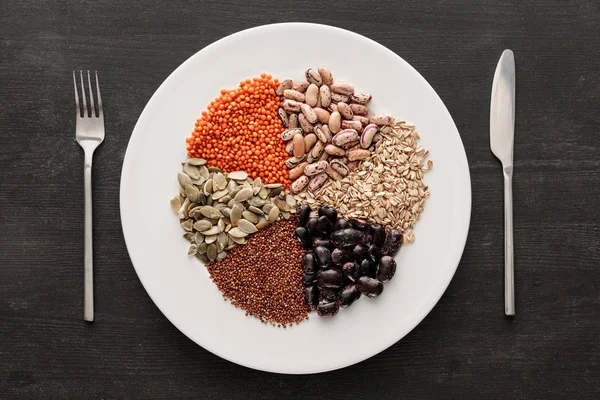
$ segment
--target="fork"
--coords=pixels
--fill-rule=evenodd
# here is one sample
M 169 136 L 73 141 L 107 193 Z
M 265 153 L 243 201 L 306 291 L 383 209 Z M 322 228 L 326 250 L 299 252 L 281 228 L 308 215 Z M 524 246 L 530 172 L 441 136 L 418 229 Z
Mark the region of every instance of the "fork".
M 93 270 L 92 212 L 92 188 L 91 175 L 93 152 L 103 142 L 105 135 L 103 109 L 97 71 L 95 71 L 98 112 L 96 112 L 89 69 L 87 75 L 90 104 L 89 110 L 86 98 L 84 80 L 82 70 L 80 74 L 82 109 L 80 105 L 77 87 L 76 74 L 73 70 L 73 77 L 75 93 L 76 113 L 76 140 L 83 149 L 85 154 L 84 159 L 85 212 L 85 239 L 84 262 L 84 320 L 94 322 Z

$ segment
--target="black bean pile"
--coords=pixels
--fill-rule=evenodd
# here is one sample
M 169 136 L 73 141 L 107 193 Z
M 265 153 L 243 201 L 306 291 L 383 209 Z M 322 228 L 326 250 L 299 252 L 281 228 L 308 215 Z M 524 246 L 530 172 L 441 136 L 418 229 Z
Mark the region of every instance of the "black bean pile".
M 320 317 L 334 317 L 341 308 L 348 307 L 363 295 L 372 298 L 379 296 L 383 290 L 383 283 L 392 279 L 396 270 L 396 263 L 393 256 L 401 248 L 402 236 L 399 231 L 393 230 L 387 235 L 384 227 L 378 224 L 368 224 L 358 221 L 348 221 L 337 216 L 337 212 L 332 208 L 325 206 L 319 208 L 317 217 L 311 218 L 311 208 L 304 204 L 300 209 L 296 234 L 303 248 L 307 250 L 302 260 L 305 301 L 311 310 L 316 310 Z

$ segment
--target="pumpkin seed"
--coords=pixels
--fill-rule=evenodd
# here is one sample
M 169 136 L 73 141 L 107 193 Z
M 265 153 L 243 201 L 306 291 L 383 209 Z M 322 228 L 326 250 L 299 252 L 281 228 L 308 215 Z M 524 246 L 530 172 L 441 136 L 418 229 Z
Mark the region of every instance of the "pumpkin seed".
M 254 233 L 257 231 L 257 230 L 253 223 L 252 223 L 245 219 L 241 219 L 238 223 L 238 227 L 243 231 L 249 234 Z
M 188 164 L 195 166 L 201 166 L 205 164 L 206 164 L 206 160 L 202 158 L 189 158 L 187 161 Z
M 229 218 L 231 214 L 231 208 L 227 207 L 226 207 L 222 209 L 221 208 L 221 212 L 223 215 L 224 216 Z
M 217 226 L 219 230 L 219 232 L 223 232 L 225 227 L 225 223 L 223 219 L 219 219 L 218 224 L 217 222 Z
M 265 199 L 267 198 L 269 193 L 267 189 L 263 186 L 258 193 L 258 196 L 263 199 Z
M 227 186 L 227 180 L 223 174 L 219 173 L 218 173 L 214 175 L 213 180 L 213 185 L 219 190 L 224 190 Z
M 203 191 L 206 197 L 212 194 L 213 188 L 213 183 L 212 179 L 208 179 L 204 184 Z
M 187 163 L 183 165 L 183 169 L 184 173 L 188 175 L 190 179 L 199 179 L 201 175 L 197 167 Z
M 250 211 L 243 211 L 242 214 L 243 218 L 253 223 L 258 223 L 258 216 Z M 238 225 L 238 227 L 241 220 L 237 222 Z
M 214 204 L 214 199 L 213 201 L 212 196 L 208 196 L 206 201 L 206 205 L 211 206 Z
M 225 228 L 224 232 L 229 232 L 229 231 L 232 227 L 231 223 L 230 223 L 226 225 Z
M 274 206 L 275 208 L 275 205 L 273 203 L 269 202 L 270 203 L 266 203 L 262 208 L 265 214 L 269 214 L 269 213 Z
M 296 206 L 297 202 L 295 198 L 291 195 L 286 195 L 286 196 L 285 200 L 288 205 L 292 208 L 293 208 Z
M 180 209 L 182 204 L 181 197 L 178 195 L 177 195 L 170 200 L 170 204 L 172 209 L 175 214 L 178 214 L 179 210 Z
M 215 219 L 217 219 L 221 217 L 221 212 L 217 209 L 211 206 L 206 205 L 208 206 L 203 206 L 200 210 L 202 214 L 208 218 Z
M 229 173 L 228 176 L 231 179 L 238 181 L 242 181 L 247 179 L 248 178 L 248 174 L 244 171 L 236 171 Z
M 237 243 L 234 242 L 232 245 L 228 245 L 225 249 L 225 251 L 228 251 L 236 247 L 237 247 Z
M 178 173 L 178 181 L 181 186 L 185 188 L 187 185 L 192 184 L 192 179 L 186 174 L 182 172 Z
M 212 226 L 212 225 L 209 221 L 205 220 L 199 220 L 193 224 L 194 229 L 195 229 L 200 232 L 206 231 L 210 229 Z
M 217 259 L 220 260 L 226 257 L 226 252 L 222 250 L 224 250 L 223 248 L 217 255 Z
M 203 232 L 201 232 L 205 235 L 207 242 L 209 236 L 217 235 L 220 231 L 218 226 L 212 226 L 210 229 Z
M 280 213 L 280 209 L 276 206 L 273 206 L 269 212 L 267 220 L 270 222 L 272 222 L 276 221 Z
M 288 204 L 285 201 L 278 197 L 277 197 L 273 199 L 273 203 L 282 211 L 284 211 L 289 212 L 290 208 Z
M 194 238 L 194 234 L 190 232 L 185 232 L 183 235 L 184 238 L 189 241 L 192 242 Z
M 228 237 L 227 233 L 223 232 L 220 232 L 217 236 L 217 242 L 219 246 L 223 246 L 223 249 L 228 243 Z
M 284 219 L 288 220 L 291 216 L 291 214 L 290 213 L 285 211 L 281 211 L 281 215 L 285 218 Z
M 274 197 L 278 195 L 283 192 L 283 188 L 282 187 L 278 187 L 278 188 L 273 189 L 269 194 L 270 197 Z
M 235 227 L 237 228 L 233 228 L 227 233 L 234 238 L 245 238 L 248 234 L 240 229 L 239 227 Z
M 198 245 L 203 243 L 204 241 L 204 237 L 205 237 L 202 233 L 198 232 L 196 232 L 194 236 L 194 242 Z
M 209 171 L 206 166 L 201 166 L 198 168 L 199 174 L 200 176 L 207 180 L 208 180 L 210 176 Z
M 197 252 L 201 254 L 205 254 L 208 246 L 208 244 L 204 242 L 197 246 Z
M 262 207 L 266 202 L 266 200 L 264 200 L 259 197 L 252 197 L 248 202 L 249 205 L 257 207 Z
M 264 213 L 260 208 L 251 205 L 251 206 L 248 207 L 248 210 L 255 214 L 260 215 L 264 214 Z
M 213 173 L 219 172 L 223 172 L 219 167 L 211 166 L 212 167 L 208 167 L 208 172 Z
M 251 198 L 253 194 L 253 190 L 250 188 L 244 188 L 238 192 L 235 196 L 235 200 L 238 202 L 242 202 L 247 200 Z
M 227 195 L 223 197 L 220 199 L 219 200 L 220 203 L 227 204 L 232 198 L 228 193 Z
M 261 230 L 270 226 L 270 223 L 267 221 L 263 221 L 256 224 L 256 228 L 259 230 Z
M 247 241 L 245 237 L 240 238 L 234 237 L 232 237 L 232 240 L 236 243 L 241 245 L 246 244 Z
M 205 242 L 208 244 L 214 243 L 217 239 L 217 235 L 215 234 L 216 235 L 206 236 L 205 237 Z
M 199 179 L 197 179 L 191 180 L 192 183 L 197 186 L 202 186 L 206 180 L 205 178 L 201 176 Z
M 231 223 L 233 226 L 237 226 L 237 222 L 241 219 L 242 215 L 242 210 L 238 204 L 234 204 L 234 205 L 231 210 L 230 219 L 231 219 Z
M 207 247 L 206 255 L 211 262 L 215 260 L 217 256 L 217 246 L 213 243 Z
M 190 184 L 185 187 L 185 191 L 186 195 L 190 201 L 195 202 L 198 200 L 199 193 L 200 193 L 198 189 L 195 185 L 191 184 Z
M 204 254 L 197 253 L 196 256 L 199 260 L 205 264 L 208 264 L 210 262 L 207 256 Z
M 268 189 L 274 189 L 281 188 L 284 186 L 280 183 L 271 183 L 264 186 Z
M 228 195 L 228 191 L 226 190 L 221 190 L 214 193 L 213 193 L 212 197 L 214 200 L 218 200 Z M 214 185 L 214 182 L 213 183 Z
M 194 244 L 193 244 L 189 247 L 188 254 L 189 255 L 195 255 L 197 252 L 197 246 Z
M 258 177 L 254 179 L 253 184 L 255 186 L 261 186 L 262 188 L 263 184 L 262 181 L 260 177 Z
M 193 227 L 193 221 L 190 219 L 186 219 L 185 221 L 181 222 L 181 225 L 186 231 L 191 232 Z
M 227 189 L 231 192 L 237 188 L 238 186 L 238 184 L 233 180 L 231 180 L 228 182 Z
M 185 219 L 189 218 L 189 208 L 188 208 L 191 203 L 189 199 L 187 198 L 186 197 L 180 209 L 179 210 L 178 215 L 179 219 Z

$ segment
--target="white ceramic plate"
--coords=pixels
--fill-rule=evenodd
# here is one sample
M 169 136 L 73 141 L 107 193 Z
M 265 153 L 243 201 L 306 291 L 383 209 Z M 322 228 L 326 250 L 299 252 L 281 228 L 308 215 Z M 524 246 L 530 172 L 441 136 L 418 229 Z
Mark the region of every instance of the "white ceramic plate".
M 133 131 L 123 164 L 120 200 L 122 224 L 127 247 L 137 274 L 151 298 L 168 319 L 188 337 L 206 349 L 228 360 L 251 368 L 280 373 L 314 373 L 348 366 L 372 356 L 392 345 L 413 329 L 432 309 L 447 287 L 456 270 L 467 238 L 471 205 L 470 179 L 466 156 L 457 128 L 442 101 L 422 76 L 400 57 L 381 45 L 355 33 L 322 25 L 293 23 L 264 26 L 233 34 L 203 49 L 186 61 L 167 78 L 147 104 Z M 372 93 L 371 111 L 386 112 L 415 124 L 421 135 L 421 143 L 429 150 L 435 166 L 424 178 L 432 193 L 422 217 L 415 229 L 416 242 L 403 247 L 397 257 L 399 267 L 393 280 L 386 284 L 383 294 L 377 299 L 362 298 L 350 308 L 341 310 L 334 319 L 322 319 L 312 312 L 310 320 L 292 328 L 284 329 L 265 325 L 224 301 L 203 265 L 194 258 L 187 256 L 188 243 L 182 237 L 182 230 L 169 205 L 169 200 L 177 191 L 176 175 L 186 157 L 185 142 L 202 110 L 223 88 L 234 88 L 241 79 L 268 72 L 279 78 L 301 78 L 305 68 L 327 65 L 336 78 L 352 82 L 357 89 Z

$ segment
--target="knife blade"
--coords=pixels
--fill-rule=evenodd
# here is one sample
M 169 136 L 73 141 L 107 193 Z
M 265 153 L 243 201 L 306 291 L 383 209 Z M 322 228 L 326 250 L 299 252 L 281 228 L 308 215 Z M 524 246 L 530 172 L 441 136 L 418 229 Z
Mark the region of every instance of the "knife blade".
M 515 315 L 514 281 L 513 221 L 513 209 L 512 188 L 515 114 L 515 101 L 516 83 L 514 53 L 510 50 L 505 50 L 502 54 L 495 71 L 492 89 L 490 112 L 490 143 L 492 152 L 502 163 L 504 179 L 505 231 L 505 315 L 510 316 Z

